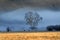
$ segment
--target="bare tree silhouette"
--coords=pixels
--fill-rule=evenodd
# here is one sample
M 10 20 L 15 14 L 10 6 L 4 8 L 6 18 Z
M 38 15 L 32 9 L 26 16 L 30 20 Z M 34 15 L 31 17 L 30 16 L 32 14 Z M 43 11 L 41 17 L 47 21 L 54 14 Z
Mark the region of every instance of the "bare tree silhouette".
M 37 24 L 38 26 L 39 21 L 43 20 L 42 19 L 42 17 L 39 17 L 41 16 L 37 13 L 29 12 L 25 14 L 26 25 L 27 24 L 31 26 L 30 28 L 33 29 L 31 30 L 36 29 Z

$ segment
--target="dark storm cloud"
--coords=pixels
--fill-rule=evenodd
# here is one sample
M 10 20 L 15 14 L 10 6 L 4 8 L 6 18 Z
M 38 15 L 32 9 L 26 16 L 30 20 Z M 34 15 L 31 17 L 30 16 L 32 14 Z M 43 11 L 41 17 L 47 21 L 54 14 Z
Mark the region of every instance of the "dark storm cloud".
M 26 6 L 39 7 L 51 7 L 56 8 L 56 6 L 60 6 L 60 0 L 0 0 L 0 10 L 5 11 L 12 10 L 16 10 L 14 9 L 20 8 Z M 53 5 L 54 5 L 54 6 L 53 7 Z

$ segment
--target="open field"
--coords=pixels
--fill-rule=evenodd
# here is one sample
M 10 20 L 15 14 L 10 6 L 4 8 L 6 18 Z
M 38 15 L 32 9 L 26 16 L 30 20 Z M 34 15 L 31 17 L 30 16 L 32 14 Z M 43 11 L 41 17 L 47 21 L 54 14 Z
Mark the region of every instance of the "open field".
M 0 40 L 60 40 L 60 32 L 23 32 L 17 33 L 19 32 L 15 33 L 0 33 Z

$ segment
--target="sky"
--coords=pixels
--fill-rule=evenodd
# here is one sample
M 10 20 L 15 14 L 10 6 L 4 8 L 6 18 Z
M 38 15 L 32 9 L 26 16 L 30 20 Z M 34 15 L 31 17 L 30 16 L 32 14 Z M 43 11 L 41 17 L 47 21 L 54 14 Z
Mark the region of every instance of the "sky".
M 46 27 L 50 25 L 60 25 L 60 11 L 55 11 L 47 9 L 34 8 L 30 7 L 23 7 L 25 8 L 20 8 L 9 12 L 5 12 L 1 14 L 0 15 L 0 30 L 2 31 L 6 31 L 6 28 L 10 26 L 10 28 L 14 31 L 21 31 L 26 30 L 27 31 L 28 30 L 30 26 L 25 24 L 25 18 L 24 20 L 25 13 L 29 12 L 30 11 L 35 12 L 33 13 L 37 12 L 42 18 L 43 16 L 43 20 L 39 23 L 37 27 L 40 28 L 37 30 L 46 30 Z M 6 24 L 9 23 L 11 24 Z

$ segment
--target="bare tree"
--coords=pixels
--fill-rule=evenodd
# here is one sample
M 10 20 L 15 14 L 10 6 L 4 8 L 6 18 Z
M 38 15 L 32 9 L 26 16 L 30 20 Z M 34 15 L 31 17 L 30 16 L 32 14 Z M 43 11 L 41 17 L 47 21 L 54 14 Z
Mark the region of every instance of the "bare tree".
M 32 30 L 35 29 L 39 22 L 40 21 L 42 20 L 42 16 L 41 18 L 40 15 L 37 13 L 29 12 L 25 14 L 25 16 L 26 24 L 30 25 Z

